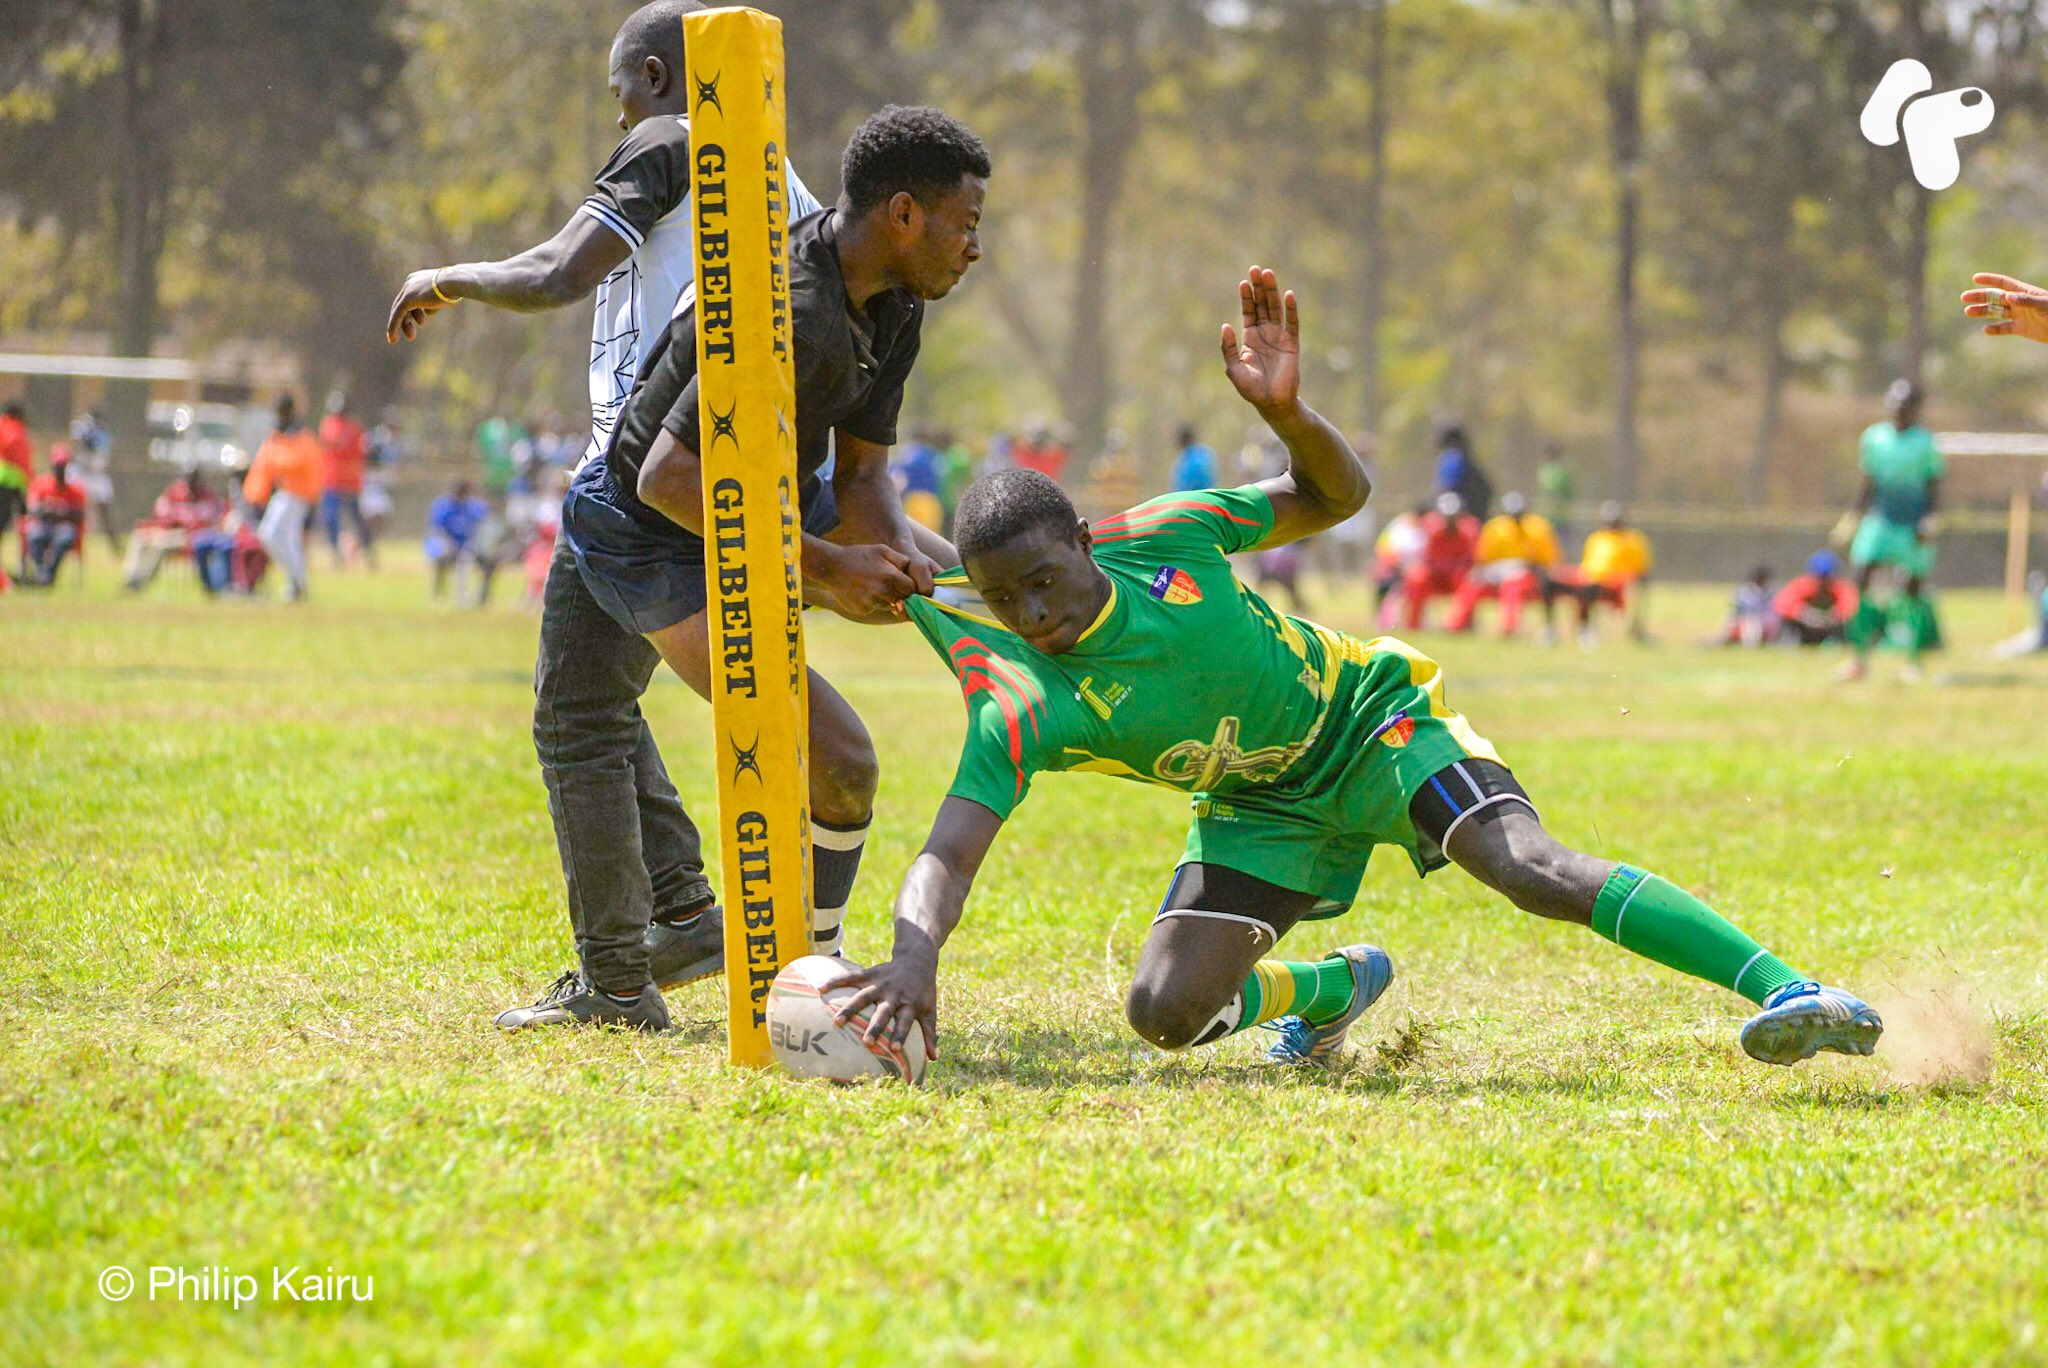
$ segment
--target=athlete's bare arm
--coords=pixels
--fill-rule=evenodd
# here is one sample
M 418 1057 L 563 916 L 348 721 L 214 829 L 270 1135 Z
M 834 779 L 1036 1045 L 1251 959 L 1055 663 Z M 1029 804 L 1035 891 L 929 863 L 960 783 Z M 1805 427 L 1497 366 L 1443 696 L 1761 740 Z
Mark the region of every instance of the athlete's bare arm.
M 556 308 L 585 297 L 629 256 L 630 246 L 618 233 L 580 211 L 549 240 L 502 261 L 460 264 L 416 271 L 409 275 L 394 300 L 387 319 L 387 341 L 412 340 L 428 316 L 466 298 L 518 312 L 538 312 Z
M 941 947 L 959 923 L 972 882 L 1004 822 L 988 807 L 961 797 L 944 799 L 925 845 L 907 873 L 895 902 L 894 940 L 890 960 L 852 975 L 845 982 L 858 988 L 836 1014 L 840 1025 L 865 1007 L 875 1007 L 865 1038 L 902 1044 L 913 1021 L 922 1025 L 928 1058 L 937 1059 L 937 967 Z
M 907 515 L 887 466 L 889 448 L 851 435 L 842 429 L 834 431 L 834 493 L 841 523 L 854 539 L 892 546 L 905 555 L 918 594 L 930 595 L 935 574 L 945 566 L 957 563 L 957 554 L 939 561 L 937 552 L 952 553 L 950 545 L 935 537 L 925 540 L 918 535 L 923 530 Z
M 1995 273 L 1975 273 L 1972 278 L 1977 287 L 1961 293 L 1966 317 L 1990 320 L 1982 327 L 1985 335 L 2022 337 L 2048 344 L 2048 291 L 2008 276 Z
M 1372 489 L 1366 467 L 1339 431 L 1300 400 L 1300 328 L 1297 301 L 1292 291 L 1281 293 L 1274 271 L 1253 265 L 1239 287 L 1241 326 L 1222 325 L 1221 340 L 1226 374 L 1238 392 L 1281 439 L 1289 453 L 1289 472 L 1259 484 L 1274 508 L 1274 526 L 1262 545 L 1277 545 L 1314 534 L 1344 521 L 1362 509 Z

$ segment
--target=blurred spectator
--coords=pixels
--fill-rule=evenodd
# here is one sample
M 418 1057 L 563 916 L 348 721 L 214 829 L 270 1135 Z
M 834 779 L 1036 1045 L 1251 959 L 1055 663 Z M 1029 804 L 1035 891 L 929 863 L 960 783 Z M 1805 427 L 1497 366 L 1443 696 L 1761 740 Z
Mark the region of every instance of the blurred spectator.
M 906 514 L 929 530 L 942 532 L 945 522 L 945 507 L 942 496 L 943 472 L 939 450 L 922 429 L 918 429 L 892 454 L 889 465 Z
M 1009 432 L 999 430 L 991 434 L 987 448 L 977 465 L 976 476 L 982 476 L 1015 466 L 1014 454 L 1015 444 Z
M 526 607 L 537 612 L 541 607 L 555 542 L 560 530 L 562 506 L 567 489 L 568 477 L 566 471 L 556 470 L 545 481 L 534 503 L 532 521 L 524 554 L 524 567 L 526 578 Z
M 1831 551 L 1816 552 L 1807 563 L 1804 573 L 1787 583 L 1772 600 L 1772 610 L 1778 622 L 1780 636 L 1799 645 L 1811 646 L 1844 640 L 1847 623 L 1853 618 L 1860 597 L 1853 583 L 1841 574 L 1840 559 Z
M 483 481 L 487 489 L 501 490 L 509 485 L 516 470 L 514 448 L 528 440 L 528 435 L 523 426 L 497 415 L 490 415 L 480 424 L 475 435 L 475 447 L 481 463 Z
M 1561 558 L 1554 529 L 1544 516 L 1528 512 L 1526 499 L 1516 491 L 1502 497 L 1502 513 L 1486 522 L 1478 535 L 1472 572 L 1467 575 L 1446 621 L 1448 631 L 1469 631 L 1476 605 L 1485 598 L 1496 598 L 1500 605 L 1499 631 L 1503 637 L 1517 633 L 1523 605 L 1532 601 L 1546 601 L 1545 589 L 1551 572 Z
M 1918 678 L 1920 652 L 1941 647 L 1941 635 L 1931 595 L 1925 593 L 1934 558 L 1932 517 L 1938 506 L 1945 463 L 1932 434 L 1921 422 L 1923 394 L 1917 382 L 1901 377 L 1886 391 L 1887 420 L 1870 425 L 1859 438 L 1859 466 L 1863 479 L 1852 514 L 1855 526 L 1848 553 L 1859 598 L 1858 610 L 1846 632 L 1856 655 L 1842 666 L 1839 679 L 1859 679 L 1865 671 L 1869 652 L 1881 641 L 1902 645 L 1907 653 L 1906 677 Z M 1879 603 L 1872 591 L 1876 570 L 1887 565 L 1905 578 L 1904 588 L 1888 605 Z
M 269 557 L 281 565 L 287 578 L 287 599 L 297 602 L 306 594 L 305 531 L 320 498 L 324 457 L 320 440 L 299 421 L 295 400 L 288 393 L 277 402 L 275 431 L 259 448 L 242 485 L 244 500 L 264 510 L 255 533 Z
M 154 579 L 165 555 L 193 555 L 196 567 L 195 538 L 219 528 L 228 511 L 226 501 L 206 488 L 203 472 L 196 468 L 174 482 L 157 498 L 151 517 L 137 523 L 129 536 L 123 586 L 130 591 L 140 591 Z M 216 592 L 217 584 L 201 575 L 201 583 L 208 593 Z
M 120 554 L 123 548 L 121 535 L 115 525 L 113 509 L 114 490 L 111 469 L 111 435 L 97 409 L 89 409 L 73 419 L 69 429 L 75 464 L 74 480 L 87 494 L 92 518 L 115 553 Z
M 1461 427 L 1452 425 L 1443 429 L 1438 437 L 1434 494 L 1452 493 L 1458 496 L 1465 511 L 1476 520 L 1484 521 L 1488 516 L 1493 498 L 1492 483 L 1471 452 L 1469 442 Z
M 1045 425 L 1035 425 L 1010 451 L 1012 463 L 1019 467 L 1038 471 L 1057 481 L 1061 480 L 1068 463 L 1070 453 L 1067 444 Z
M 19 401 L 9 401 L 0 410 L 0 537 L 8 533 L 26 506 L 28 489 L 34 477 L 33 446 L 25 425 L 25 408 Z M 0 588 L 6 588 L 7 580 L 4 571 L 0 571 Z
M 946 432 L 939 437 L 941 474 L 940 485 L 940 496 L 945 516 L 945 531 L 950 533 L 953 515 L 966 488 L 973 481 L 975 460 L 966 441 Z
M 449 492 L 436 498 L 430 508 L 424 549 L 432 570 L 431 597 L 439 598 L 446 594 L 448 575 L 457 565 L 477 531 L 491 514 L 489 502 L 475 495 L 469 479 L 457 478 Z
M 322 483 L 319 505 L 320 517 L 337 570 L 345 563 L 341 538 L 341 522 L 345 515 L 353 525 L 356 548 L 369 568 L 375 569 L 374 538 L 363 513 L 362 500 L 365 467 L 367 462 L 367 435 L 362 425 L 349 415 L 346 394 L 337 390 L 327 398 L 327 411 L 318 431 L 322 452 Z
M 2038 572 L 2029 578 L 2028 587 L 2037 617 L 2035 624 L 1997 644 L 1992 651 L 1994 658 L 2011 659 L 2048 650 L 2048 579 Z
M 1546 445 L 1536 473 L 1539 513 L 1550 522 L 1561 546 L 1571 537 L 1571 508 L 1575 495 L 1575 476 L 1565 461 L 1560 446 L 1553 442 Z
M 1720 632 L 1702 644 L 1713 646 L 1733 646 L 1754 648 L 1776 641 L 1779 633 L 1778 615 L 1773 605 L 1772 572 L 1768 565 L 1755 565 L 1745 579 L 1737 584 L 1731 595 L 1728 616 Z
M 1602 527 L 1589 534 L 1576 571 L 1561 567 L 1553 576 L 1546 607 L 1560 595 L 1573 598 L 1581 647 L 1597 645 L 1591 610 L 1603 603 L 1630 614 L 1629 632 L 1636 641 L 1647 643 L 1649 639 L 1643 620 L 1643 585 L 1654 563 L 1650 540 L 1639 530 L 1627 525 L 1621 504 L 1610 500 L 1601 506 Z
M 504 565 L 521 557 L 524 547 L 520 533 L 504 511 L 489 507 L 487 503 L 485 516 L 475 528 L 461 554 L 460 560 L 475 571 L 476 581 L 472 596 L 467 600 L 475 608 L 486 607 L 497 571 Z M 457 601 L 462 601 L 465 595 L 458 586 Z
M 1287 592 L 1292 614 L 1305 617 L 1308 611 L 1299 586 L 1300 576 L 1307 562 L 1309 540 L 1298 540 L 1272 549 L 1258 552 L 1252 557 L 1258 591 L 1264 595 L 1270 586 L 1277 584 Z
M 1410 631 L 1420 630 L 1429 599 L 1439 594 L 1457 595 L 1472 570 L 1481 528 L 1479 520 L 1465 510 L 1463 502 L 1455 492 L 1447 491 L 1437 494 L 1434 508 L 1420 519 L 1423 542 L 1420 552 L 1405 574 L 1402 586 L 1405 627 Z
M 233 558 L 238 529 L 244 525 L 240 515 L 230 510 L 221 524 L 213 528 L 194 532 L 189 539 L 188 551 L 203 590 L 210 595 L 216 595 L 234 588 L 234 565 Z
M 1375 543 L 1375 582 L 1377 621 L 1381 629 L 1391 629 L 1399 602 L 1398 590 L 1410 569 L 1419 559 L 1427 539 L 1422 520 L 1431 512 L 1431 500 L 1421 499 L 1410 509 L 1396 515 L 1380 533 Z
M 1179 431 L 1177 439 L 1178 451 L 1173 470 L 1172 489 L 1177 492 L 1214 488 L 1218 483 L 1218 472 L 1215 454 L 1210 448 L 1198 441 L 1195 430 L 1190 426 L 1183 426 Z
M 30 483 L 27 499 L 27 516 L 24 522 L 24 583 L 43 587 L 52 584 L 65 556 L 80 547 L 83 537 L 89 497 L 83 487 L 70 479 L 71 453 L 68 444 L 58 443 L 51 450 L 51 469 Z

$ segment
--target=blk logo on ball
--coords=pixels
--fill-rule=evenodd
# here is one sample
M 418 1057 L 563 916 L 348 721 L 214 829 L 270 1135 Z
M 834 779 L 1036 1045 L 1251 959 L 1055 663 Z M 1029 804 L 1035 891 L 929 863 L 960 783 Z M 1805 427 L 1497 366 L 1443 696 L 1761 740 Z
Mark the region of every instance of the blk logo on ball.
M 1890 147 L 1904 139 L 1916 181 L 1931 192 L 1946 189 L 1956 181 L 1960 168 L 1958 140 L 1987 130 L 1994 117 L 1994 103 L 1988 92 L 1972 86 L 1930 96 L 1935 84 L 1930 70 L 1917 59 L 1901 59 L 1890 67 L 1862 111 L 1860 125 L 1864 137 L 1875 146 Z

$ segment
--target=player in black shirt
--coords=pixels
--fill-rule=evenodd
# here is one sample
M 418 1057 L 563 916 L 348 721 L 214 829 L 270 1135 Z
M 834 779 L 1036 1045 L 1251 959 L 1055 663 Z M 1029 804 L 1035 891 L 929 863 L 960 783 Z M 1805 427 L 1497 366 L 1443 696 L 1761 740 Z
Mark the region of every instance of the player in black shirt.
M 635 817 L 629 755 L 650 670 L 624 650 L 592 651 L 594 615 L 640 634 L 699 695 L 710 696 L 694 310 L 684 310 L 644 366 L 607 450 L 580 470 L 564 505 L 563 538 L 578 573 L 551 578 L 543 618 L 535 730 L 566 868 L 581 966 L 561 976 L 538 1002 L 498 1016 L 507 1029 L 585 1020 L 661 1030 L 669 1021 L 658 987 L 704 975 L 717 929 L 709 912 L 694 919 L 650 916 L 644 902 L 590 895 L 606 878 L 605 861 L 584 858 L 584 850 L 614 851 Z M 865 121 L 845 150 L 839 205 L 799 221 L 790 231 L 791 298 L 796 340 L 797 438 L 806 600 L 860 621 L 898 621 L 907 596 L 931 592 L 935 570 L 954 560 L 952 548 L 905 516 L 886 467 L 904 383 L 917 357 L 924 303 L 944 296 L 979 257 L 978 227 L 990 164 L 978 138 L 936 109 L 888 107 Z M 858 716 L 829 683 L 810 672 L 811 801 L 817 946 L 832 952 L 860 858 L 878 775 L 873 748 Z M 834 459 L 829 487 L 819 476 L 829 453 Z

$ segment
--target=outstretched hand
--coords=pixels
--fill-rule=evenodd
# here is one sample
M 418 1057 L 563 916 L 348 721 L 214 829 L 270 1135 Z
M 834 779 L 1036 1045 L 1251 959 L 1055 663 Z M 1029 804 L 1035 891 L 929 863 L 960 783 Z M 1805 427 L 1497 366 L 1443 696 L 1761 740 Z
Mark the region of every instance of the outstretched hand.
M 1240 395 L 1264 415 L 1285 412 L 1298 403 L 1300 332 L 1297 304 L 1293 291 L 1280 292 L 1274 271 L 1253 265 L 1239 285 L 1241 327 L 1221 326 L 1221 344 L 1227 376 Z
M 407 341 L 413 340 L 428 317 L 450 306 L 452 302 L 437 288 L 439 271 L 435 270 L 420 270 L 409 274 L 392 303 L 387 316 L 387 342 L 396 343 L 402 338 Z
M 893 959 L 882 964 L 849 973 L 834 985 L 856 990 L 835 1009 L 835 1024 L 844 1027 L 864 1011 L 869 1013 L 862 1039 L 871 1045 L 882 1040 L 902 1047 L 913 1024 L 921 1026 L 927 1059 L 938 1059 L 936 1016 L 937 987 L 936 964 L 914 959 Z
M 1972 276 L 1977 287 L 1963 292 L 1960 297 L 1967 317 L 1987 320 L 1982 332 L 1991 336 L 2017 335 L 2039 342 L 2048 342 L 2048 291 L 2008 276 L 1994 273 L 1978 273 Z

